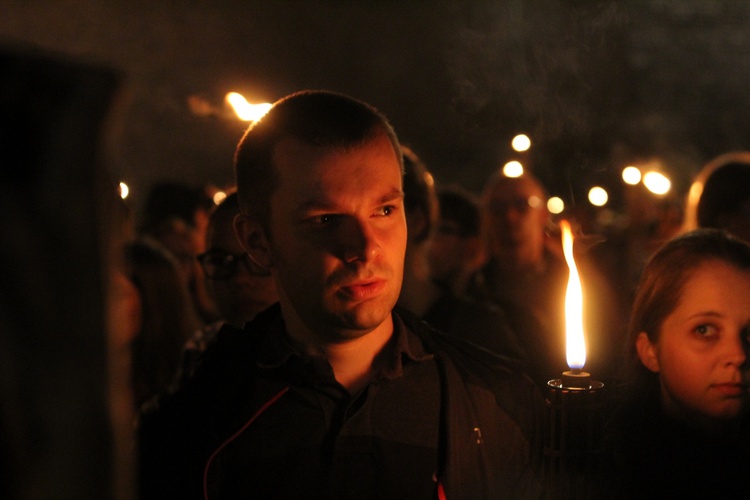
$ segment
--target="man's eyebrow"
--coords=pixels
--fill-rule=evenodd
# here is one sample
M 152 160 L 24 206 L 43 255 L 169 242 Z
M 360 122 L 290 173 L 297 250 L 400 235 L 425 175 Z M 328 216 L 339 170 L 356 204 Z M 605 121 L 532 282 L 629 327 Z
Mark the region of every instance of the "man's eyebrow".
M 399 189 L 395 189 L 387 194 L 383 196 L 379 199 L 379 204 L 391 202 L 404 199 L 404 194 L 403 190 Z
M 315 210 L 337 209 L 334 202 L 323 195 L 316 197 L 302 203 L 294 211 L 301 212 Z M 393 189 L 393 190 L 376 199 L 375 205 L 380 205 L 397 201 L 403 200 L 404 196 L 403 190 L 399 189 Z

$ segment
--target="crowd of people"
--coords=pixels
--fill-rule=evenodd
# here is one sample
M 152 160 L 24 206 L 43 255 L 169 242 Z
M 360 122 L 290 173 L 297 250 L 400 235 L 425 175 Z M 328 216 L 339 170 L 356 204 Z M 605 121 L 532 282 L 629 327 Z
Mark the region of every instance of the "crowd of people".
M 247 130 L 235 151 L 236 190 L 215 207 L 202 189 L 168 184 L 155 187 L 142 223 L 124 247 L 121 274 L 132 285 L 117 316 L 130 330 L 141 498 L 562 498 L 544 478 L 545 389 L 566 367 L 564 297 L 569 275 L 542 181 L 527 171 L 517 179 L 494 173 L 477 196 L 459 185 L 439 185 L 414 150 L 402 144 L 384 114 L 365 102 L 330 91 L 302 91 L 283 98 Z M 609 391 L 600 473 L 587 495 L 593 498 L 748 497 L 750 372 L 746 353 L 750 344 L 750 152 L 717 157 L 696 179 L 684 210 L 684 226 L 656 232 L 641 260 L 628 262 L 628 248 L 611 249 L 607 260 L 592 249 L 576 250 L 583 285 L 586 344 L 591 355 L 585 366 Z

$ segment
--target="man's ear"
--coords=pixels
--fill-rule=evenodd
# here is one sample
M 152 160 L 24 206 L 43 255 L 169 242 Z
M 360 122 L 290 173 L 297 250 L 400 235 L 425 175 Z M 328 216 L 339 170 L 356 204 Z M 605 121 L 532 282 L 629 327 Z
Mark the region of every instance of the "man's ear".
M 645 332 L 640 332 L 636 340 L 636 349 L 639 357 L 643 365 L 652 372 L 658 373 L 660 370 L 656 346 L 651 341 Z
M 270 269 L 273 265 L 273 259 L 268 239 L 264 228 L 259 222 L 243 214 L 237 214 L 234 219 L 234 228 L 236 237 L 243 248 L 251 257 L 256 263 L 265 268 Z

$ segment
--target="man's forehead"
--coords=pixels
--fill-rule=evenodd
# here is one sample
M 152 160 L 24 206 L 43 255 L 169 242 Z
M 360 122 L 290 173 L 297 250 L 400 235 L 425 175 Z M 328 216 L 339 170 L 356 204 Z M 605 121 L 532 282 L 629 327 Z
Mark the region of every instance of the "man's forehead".
M 312 144 L 301 139 L 291 136 L 280 139 L 273 148 L 272 160 L 274 167 L 278 170 L 280 166 L 296 169 L 305 169 L 309 164 L 316 163 L 325 158 L 349 154 L 368 148 L 379 147 L 381 154 L 387 146 L 388 152 L 381 165 L 386 173 L 385 167 L 392 165 L 396 167 L 399 176 L 402 176 L 401 167 L 398 156 L 393 145 L 385 132 L 378 132 L 362 141 L 349 144 L 338 144 L 322 145 Z
M 326 206 L 339 195 L 349 196 L 355 190 L 360 198 L 370 198 L 373 203 L 391 201 L 403 197 L 403 183 L 401 167 L 392 145 L 386 134 L 377 134 L 365 142 L 354 144 L 349 147 L 339 146 L 316 146 L 292 137 L 280 141 L 274 150 L 274 161 L 280 177 L 280 187 L 291 188 L 291 191 L 283 188 L 285 201 L 296 204 L 301 208 Z M 317 170 L 322 165 L 329 166 L 334 170 Z M 311 169 L 315 170 L 314 176 Z

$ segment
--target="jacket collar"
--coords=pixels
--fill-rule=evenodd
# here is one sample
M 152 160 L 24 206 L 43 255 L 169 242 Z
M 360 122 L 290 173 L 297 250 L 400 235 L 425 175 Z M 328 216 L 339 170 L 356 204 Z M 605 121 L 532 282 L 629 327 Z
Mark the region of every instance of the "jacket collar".
M 312 363 L 319 366 L 321 362 L 327 365 L 325 360 L 307 355 L 295 348 L 286 331 L 280 307 L 277 305 L 266 311 L 258 318 L 246 326 L 249 335 L 259 335 L 263 338 L 260 343 L 257 359 L 257 367 L 261 370 L 272 370 L 282 368 L 290 362 L 294 363 L 301 362 L 305 364 Z M 426 361 L 433 358 L 433 354 L 427 351 L 420 337 L 407 327 L 399 313 L 393 312 L 394 333 L 386 348 L 390 351 L 386 356 L 380 368 L 377 378 L 391 379 L 400 377 L 403 373 L 403 363 Z M 258 326 L 263 331 L 257 331 Z

